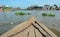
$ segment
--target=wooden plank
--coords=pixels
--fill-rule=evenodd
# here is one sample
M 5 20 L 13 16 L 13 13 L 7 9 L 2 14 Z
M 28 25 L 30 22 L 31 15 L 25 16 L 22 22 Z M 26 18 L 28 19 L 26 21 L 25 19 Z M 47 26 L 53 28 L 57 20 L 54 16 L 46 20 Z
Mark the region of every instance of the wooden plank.
M 23 35 L 24 33 L 24 37 L 29 37 L 29 33 L 31 32 L 29 32 L 31 25 L 30 27 L 25 30 L 24 29 Z
M 34 32 L 34 27 L 31 25 L 29 33 L 29 37 L 35 37 Z
M 37 29 L 42 35 L 47 37 L 50 36 L 51 37 L 48 33 L 43 30 L 39 25 L 33 22 L 33 24 L 36 28 L 37 26 Z
M 45 31 L 46 29 L 46 33 L 47 31 L 51 36 L 52 37 L 57 37 L 53 32 L 49 30 L 46 26 L 36 20 L 36 21 Z
M 24 36 L 21 32 L 20 34 L 13 36 L 11 37 L 24 37 Z
M 36 29 L 35 28 L 36 37 L 44 37 L 40 34 L 42 33 L 38 33 L 40 32 Z
M 23 37 L 27 37 L 30 29 L 30 27 L 28 27 L 28 28 L 21 32 L 11 37 L 17 37 L 18 35 L 18 37 L 22 36 Z

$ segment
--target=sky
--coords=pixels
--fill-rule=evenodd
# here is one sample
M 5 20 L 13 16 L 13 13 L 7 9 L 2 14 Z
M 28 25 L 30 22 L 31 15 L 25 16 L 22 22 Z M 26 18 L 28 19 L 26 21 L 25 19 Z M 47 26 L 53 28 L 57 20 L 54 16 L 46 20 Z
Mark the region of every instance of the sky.
M 29 6 L 34 5 L 42 6 L 47 4 L 48 5 L 52 5 L 56 4 L 56 5 L 60 6 L 60 0 L 0 0 L 0 5 L 4 5 L 14 7 L 18 7 L 25 8 Z

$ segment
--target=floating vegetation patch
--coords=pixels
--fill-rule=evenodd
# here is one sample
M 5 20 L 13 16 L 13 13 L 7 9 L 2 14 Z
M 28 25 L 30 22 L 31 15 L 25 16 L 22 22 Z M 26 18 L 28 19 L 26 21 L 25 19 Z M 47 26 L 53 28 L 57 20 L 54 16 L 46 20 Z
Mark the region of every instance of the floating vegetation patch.
M 42 16 L 47 16 L 47 14 L 46 13 L 42 13 Z
M 31 15 L 31 13 L 19 12 L 15 12 L 16 15 Z
M 48 16 L 56 17 L 55 16 L 55 14 L 48 14 Z
M 55 14 L 49 13 L 51 14 L 43 13 L 42 12 L 42 16 L 48 16 L 55 17 Z
M 15 12 L 16 15 L 26 15 L 26 13 L 22 12 Z

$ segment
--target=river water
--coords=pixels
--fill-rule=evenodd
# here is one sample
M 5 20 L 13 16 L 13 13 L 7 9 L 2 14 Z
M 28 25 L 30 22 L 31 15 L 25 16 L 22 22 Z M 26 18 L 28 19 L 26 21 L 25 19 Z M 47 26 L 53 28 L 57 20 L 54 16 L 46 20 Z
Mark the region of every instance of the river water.
M 2 34 L 6 32 L 19 24 L 29 19 L 33 16 L 34 16 L 38 19 L 36 20 L 40 20 L 38 21 L 42 23 L 45 25 L 49 28 L 59 37 L 60 37 L 60 11 L 56 11 L 48 10 L 20 10 L 19 12 L 31 13 L 31 15 L 28 15 L 18 16 L 15 14 L 13 14 L 17 11 L 7 12 L 0 12 L 0 34 Z M 43 16 L 42 17 L 42 13 L 47 13 L 47 14 L 51 13 L 55 14 L 55 17 Z

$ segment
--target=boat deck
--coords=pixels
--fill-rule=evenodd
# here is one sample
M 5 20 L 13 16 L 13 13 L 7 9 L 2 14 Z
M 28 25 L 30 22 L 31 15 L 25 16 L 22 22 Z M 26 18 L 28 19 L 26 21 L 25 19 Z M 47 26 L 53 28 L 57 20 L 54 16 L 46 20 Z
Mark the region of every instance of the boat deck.
M 37 21 L 35 17 L 32 17 L 32 18 L 18 25 L 12 29 L 0 36 L 1 37 L 58 37 L 44 25 L 38 21 Z

